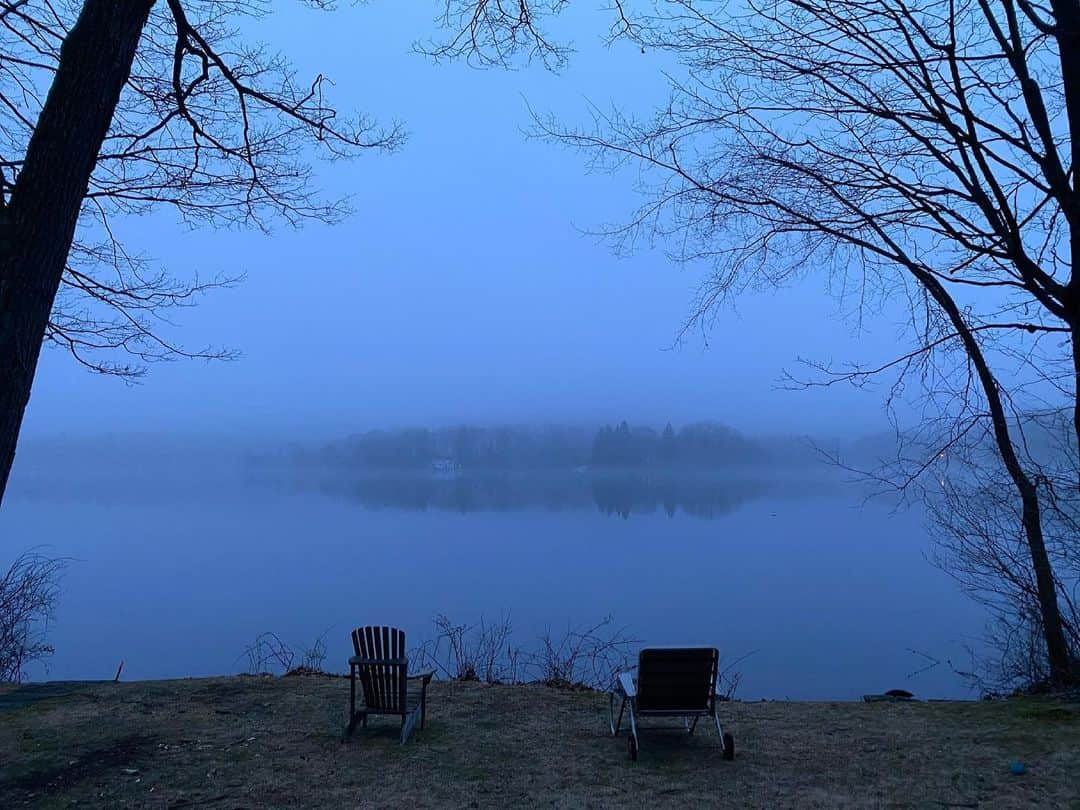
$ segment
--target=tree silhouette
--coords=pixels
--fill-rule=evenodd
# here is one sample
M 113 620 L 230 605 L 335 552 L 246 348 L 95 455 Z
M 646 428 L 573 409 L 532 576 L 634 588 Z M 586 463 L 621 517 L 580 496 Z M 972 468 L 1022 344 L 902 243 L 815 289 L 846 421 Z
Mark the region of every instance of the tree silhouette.
M 301 157 L 309 147 L 330 157 L 348 157 L 369 149 L 391 149 L 402 140 L 397 128 L 379 129 L 364 117 L 343 118 L 327 103 L 325 76 L 302 82 L 279 56 L 243 44 L 233 29 L 237 18 L 265 13 L 271 5 L 260 0 L 88 0 L 74 5 L 41 0 L 0 3 L 0 310 L 0 498 L 6 484 L 42 343 L 47 340 L 66 347 L 83 363 L 100 372 L 136 377 L 143 361 L 178 356 L 224 356 L 219 350 L 185 350 L 154 331 L 162 310 L 191 303 L 202 291 L 231 282 L 229 278 L 179 280 L 157 271 L 129 252 L 112 226 L 115 216 L 171 206 L 187 222 L 265 227 L 271 220 L 338 219 L 346 212 L 339 201 L 318 199 L 308 183 L 310 171 Z M 101 351 L 126 350 L 134 360 L 118 362 Z
M 1045 5 L 1009 0 L 781 0 L 730 7 L 683 0 L 643 3 L 618 30 L 644 48 L 669 51 L 682 61 L 682 72 L 672 72 L 670 100 L 650 119 L 597 111 L 594 126 L 568 130 L 551 119 L 538 119 L 538 133 L 585 150 L 602 166 L 639 165 L 647 202 L 629 223 L 609 233 L 623 249 L 642 239 L 666 239 L 676 260 L 708 262 L 714 271 L 690 322 L 696 323 L 745 288 L 781 285 L 807 271 L 826 272 L 837 289 L 854 290 L 861 302 L 877 298 L 907 302 L 917 344 L 899 357 L 876 366 L 824 367 L 806 384 L 869 383 L 879 372 L 899 373 L 889 398 L 899 395 L 909 372 L 923 384 L 922 458 L 903 458 L 894 480 L 899 487 L 928 472 L 944 476 L 950 450 L 975 436 L 987 437 L 1009 482 L 1036 587 L 1051 680 L 1060 684 L 1076 677 L 1057 602 L 1060 589 L 1042 527 L 1045 509 L 1076 510 L 1080 486 L 1077 440 L 1080 435 L 1080 186 L 1080 0 L 1052 0 Z M 1056 414 L 1064 406 L 1071 414 L 1073 439 L 1061 455 L 1035 459 L 1024 443 L 1023 419 Z
M 925 394 L 921 459 L 901 459 L 893 482 L 902 488 L 925 473 L 942 474 L 951 450 L 981 435 L 991 442 L 1014 497 L 1034 582 L 1052 682 L 1079 679 L 1062 626 L 1057 594 L 1067 586 L 1056 577 L 1043 531 L 1044 510 L 1080 510 L 1080 184 L 1080 0 L 871 0 L 773 0 L 732 6 L 688 0 L 643 0 L 629 8 L 613 3 L 612 35 L 628 38 L 645 50 L 667 51 L 682 63 L 670 73 L 671 96 L 651 119 L 597 109 L 592 127 L 568 129 L 550 118 L 537 118 L 537 134 L 581 148 L 601 167 L 636 164 L 646 202 L 627 225 L 608 231 L 619 249 L 631 249 L 640 239 L 666 241 L 675 260 L 708 262 L 714 269 L 687 327 L 699 324 L 721 303 L 746 288 L 782 285 L 808 270 L 826 272 L 835 288 L 854 292 L 862 305 L 879 298 L 908 302 L 917 345 L 888 362 L 839 368 L 824 364 L 807 384 L 868 383 L 884 371 L 898 374 L 887 401 L 899 396 L 909 375 L 917 377 Z M 558 12 L 567 4 L 520 1 L 513 12 L 526 24 L 497 26 L 500 54 L 560 54 L 536 26 L 543 11 Z M 1024 419 L 1055 417 L 1063 406 L 1070 413 L 1072 438 L 1059 456 L 1035 458 L 1024 443 Z M 492 16 L 467 17 L 467 3 L 447 1 L 455 22 L 475 21 L 442 47 L 451 54 L 484 31 Z

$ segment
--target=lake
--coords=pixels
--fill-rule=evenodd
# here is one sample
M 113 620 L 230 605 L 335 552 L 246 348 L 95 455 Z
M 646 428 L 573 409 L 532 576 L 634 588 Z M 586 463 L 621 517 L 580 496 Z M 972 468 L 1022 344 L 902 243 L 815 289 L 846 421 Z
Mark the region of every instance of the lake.
M 411 643 L 434 635 L 433 618 L 441 613 L 460 623 L 510 616 L 515 642 L 529 647 L 542 632 L 592 624 L 606 616 L 643 644 L 705 644 L 719 646 L 726 661 L 744 656 L 738 698 L 856 699 L 864 693 L 903 687 L 923 697 L 971 696 L 946 662 L 969 664 L 965 649 L 982 630 L 982 614 L 947 577 L 926 561 L 927 539 L 919 513 L 872 499 L 826 470 L 778 479 L 764 471 L 720 480 L 644 481 L 639 477 L 493 475 L 478 480 L 377 476 L 348 477 L 309 470 L 252 469 L 223 458 L 184 463 L 57 465 L 32 451 L 18 463 L 0 519 L 3 565 L 26 546 L 47 545 L 50 554 L 74 558 L 64 578 L 62 600 L 48 635 L 57 652 L 32 678 L 111 678 L 123 659 L 125 680 L 236 673 L 247 668 L 244 650 L 260 632 L 271 631 L 302 648 L 327 631 L 328 666 L 344 670 L 353 625 L 387 623 L 404 627 Z M 939 665 L 912 677 L 931 662 L 920 653 L 940 659 Z

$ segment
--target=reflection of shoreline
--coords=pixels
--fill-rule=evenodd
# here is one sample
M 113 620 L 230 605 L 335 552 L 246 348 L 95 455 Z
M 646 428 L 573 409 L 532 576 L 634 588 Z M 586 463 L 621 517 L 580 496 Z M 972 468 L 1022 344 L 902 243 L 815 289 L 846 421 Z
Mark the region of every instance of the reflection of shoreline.
M 732 512 L 750 501 L 768 495 L 780 496 L 793 494 L 796 487 L 805 494 L 805 486 L 791 481 L 695 475 L 661 475 L 611 471 L 602 473 L 548 474 L 464 474 L 450 477 L 389 472 L 329 477 L 316 474 L 306 479 L 292 479 L 295 489 L 343 498 L 367 509 L 395 509 L 412 511 L 495 512 L 541 509 L 546 511 L 597 510 L 606 515 L 648 514 L 662 511 L 673 517 L 678 512 L 707 519 Z

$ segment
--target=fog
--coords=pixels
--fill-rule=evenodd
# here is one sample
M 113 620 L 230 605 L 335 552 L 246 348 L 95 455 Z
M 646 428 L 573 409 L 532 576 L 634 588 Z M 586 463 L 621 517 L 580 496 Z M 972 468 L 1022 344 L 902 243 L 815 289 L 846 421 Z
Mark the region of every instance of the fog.
M 748 696 L 849 698 L 899 685 L 942 697 L 964 694 L 958 679 L 943 667 L 912 683 L 913 649 L 954 655 L 980 628 L 982 617 L 943 574 L 927 564 L 922 514 L 876 499 L 815 458 L 805 438 L 865 461 L 890 444 L 880 390 L 837 387 L 796 390 L 780 381 L 803 362 L 883 361 L 893 357 L 907 314 L 812 275 L 779 290 L 747 291 L 704 323 L 684 331 L 710 267 L 675 265 L 657 243 L 624 255 L 588 231 L 632 217 L 634 174 L 589 174 L 581 155 L 526 137 L 531 110 L 550 111 L 570 125 L 588 120 L 592 104 L 646 113 L 666 96 L 660 55 L 601 42 L 601 23 L 576 8 L 558 24 L 578 33 L 570 66 L 558 76 L 534 66 L 507 73 L 433 64 L 410 46 L 432 26 L 427 4 L 382 3 L 320 16 L 291 3 L 249 28 L 251 37 L 284 43 L 302 75 L 324 72 L 335 79 L 336 105 L 405 123 L 411 136 L 400 152 L 316 166 L 326 193 L 348 195 L 355 213 L 340 225 L 259 231 L 189 229 L 165 212 L 115 223 L 128 246 L 182 275 L 244 274 L 244 281 L 161 324 L 162 334 L 193 347 L 226 346 L 240 352 L 236 361 L 159 363 L 136 385 L 89 373 L 58 349 L 43 353 L 0 525 L 8 549 L 42 545 L 73 560 L 50 637 L 58 653 L 37 677 L 105 677 L 124 659 L 131 678 L 236 672 L 244 645 L 268 629 L 304 642 L 332 627 L 332 662 L 344 661 L 348 627 L 387 620 L 422 638 L 439 612 L 463 621 L 511 610 L 526 637 L 553 622 L 587 622 L 611 613 L 647 643 L 716 643 L 738 655 L 760 650 L 744 681 Z M 428 458 L 408 472 L 357 462 L 355 438 L 376 430 L 455 429 L 464 426 L 576 430 L 581 451 L 560 469 L 435 469 Z M 590 454 L 598 428 L 623 422 L 655 431 L 707 421 L 734 431 L 759 455 L 704 472 L 690 464 L 603 469 Z M 360 594 L 351 588 L 366 570 L 379 571 Z
M 961 661 L 984 619 L 947 576 L 928 564 L 922 514 L 855 486 L 834 468 L 820 462 L 802 439 L 739 435 L 723 428 L 732 457 L 723 463 L 543 465 L 511 454 L 490 455 L 456 467 L 385 456 L 381 465 L 364 462 L 364 436 L 343 436 L 332 442 L 246 443 L 223 438 L 141 435 L 26 442 L 21 474 L 13 480 L 2 515 L 4 536 L 68 559 L 60 604 L 48 630 L 56 654 L 27 670 L 31 678 L 110 678 L 121 660 L 128 679 L 208 675 L 245 670 L 244 649 L 262 632 L 273 631 L 300 648 L 324 634 L 332 671 L 348 656 L 347 630 L 359 622 L 393 622 L 418 641 L 433 635 L 432 619 L 445 613 L 458 623 L 511 615 L 518 642 L 531 645 L 547 627 L 588 625 L 609 616 L 642 644 L 717 644 L 730 661 L 745 655 L 740 697 L 854 699 L 866 692 L 902 687 L 924 696 L 967 697 L 966 685 L 945 664 L 925 670 L 926 658 Z M 864 461 L 890 444 L 880 434 L 839 446 Z M 516 427 L 517 434 L 592 436 L 585 428 Z M 440 435 L 459 435 L 458 427 L 431 431 L 437 453 Z
M 800 372 L 799 360 L 874 362 L 891 357 L 905 312 L 871 305 L 866 318 L 855 318 L 859 291 L 827 290 L 827 279 L 812 277 L 777 292 L 747 293 L 706 328 L 680 336 L 709 267 L 676 267 L 657 244 L 624 258 L 585 231 L 628 220 L 635 208 L 634 174 L 587 173 L 583 155 L 526 136 L 532 110 L 555 113 L 569 125 L 589 121 L 591 103 L 645 114 L 665 98 L 662 56 L 600 41 L 602 17 L 583 7 L 560 21 L 578 49 L 567 70 L 556 76 L 536 66 L 508 73 L 434 64 L 411 51 L 414 40 L 433 29 L 425 4 L 376 4 L 321 14 L 283 3 L 279 11 L 260 22 L 245 21 L 251 39 L 284 43 L 302 75 L 324 72 L 333 78 L 337 106 L 405 123 L 410 137 L 400 152 L 316 165 L 318 181 L 330 196 L 348 195 L 355 213 L 341 225 L 260 231 L 189 229 L 165 211 L 113 223 L 128 245 L 182 276 L 245 275 L 238 288 L 213 293 L 160 329 L 189 347 L 222 346 L 241 352 L 238 362 L 157 364 L 138 386 L 89 374 L 58 349 L 44 352 L 24 428 L 27 437 L 143 432 L 327 439 L 371 428 L 468 422 L 593 423 L 623 419 L 653 423 L 714 419 L 757 434 L 870 433 L 885 426 L 878 393 L 844 389 L 789 391 L 778 384 L 784 371 Z

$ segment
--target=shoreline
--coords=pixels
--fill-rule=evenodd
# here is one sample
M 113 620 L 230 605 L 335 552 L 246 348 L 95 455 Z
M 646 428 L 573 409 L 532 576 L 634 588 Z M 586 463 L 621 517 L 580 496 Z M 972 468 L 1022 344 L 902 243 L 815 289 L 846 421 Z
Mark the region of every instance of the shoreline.
M 182 807 L 213 803 L 225 807 L 305 807 L 407 804 L 424 807 L 684 805 L 688 802 L 742 806 L 928 805 L 1069 806 L 1080 798 L 1080 703 L 1040 697 L 984 701 L 732 701 L 721 704 L 721 717 L 736 739 L 736 760 L 725 762 L 715 733 L 646 729 L 638 763 L 628 760 L 625 735 L 614 739 L 607 730 L 605 693 L 557 689 L 539 684 L 497 685 L 451 681 L 432 682 L 427 727 L 399 747 L 396 721 L 381 718 L 342 743 L 348 696 L 347 680 L 337 676 L 240 676 L 148 681 L 54 682 L 0 688 L 0 749 L 6 762 L 0 781 L 0 805 L 7 807 Z M 12 696 L 29 691 L 53 692 L 32 700 L 15 701 Z M 1026 766 L 1022 777 L 1010 772 L 1014 761 Z

